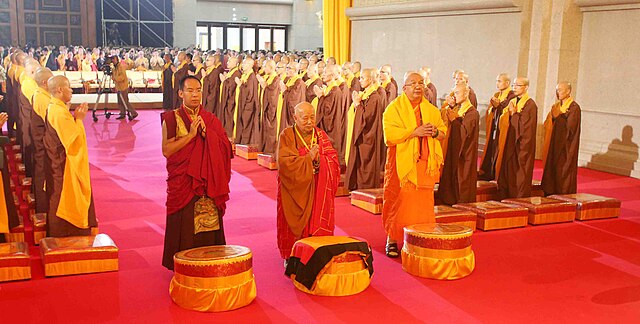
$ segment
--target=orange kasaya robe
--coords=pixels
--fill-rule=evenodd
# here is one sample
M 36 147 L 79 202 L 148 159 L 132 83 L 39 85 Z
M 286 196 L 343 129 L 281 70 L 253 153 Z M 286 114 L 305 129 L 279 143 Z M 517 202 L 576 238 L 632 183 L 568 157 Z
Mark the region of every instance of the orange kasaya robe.
M 434 189 L 435 183 L 439 177 L 440 169 L 444 159 L 440 141 L 430 137 L 419 138 L 410 136 L 418 125 L 430 123 L 436 127 L 439 132 L 446 133 L 447 129 L 441 118 L 438 109 L 423 98 L 420 104 L 414 108 L 406 95 L 402 95 L 390 103 L 383 115 L 383 128 L 385 141 L 388 147 L 383 196 L 383 224 L 388 236 L 393 240 L 399 241 L 403 240 L 403 230 L 405 226 L 422 223 L 435 223 L 434 202 Z
M 333 235 L 335 225 L 334 212 L 334 199 L 340 176 L 340 170 L 337 151 L 333 148 L 327 134 L 319 128 L 315 127 L 312 135 L 304 138 L 294 125 L 283 130 L 280 136 L 278 155 L 277 230 L 277 240 L 282 259 L 289 259 L 294 242 L 304 237 Z M 318 172 L 314 174 L 314 169 L 312 159 L 308 154 L 310 146 L 317 142 L 319 149 L 319 165 Z

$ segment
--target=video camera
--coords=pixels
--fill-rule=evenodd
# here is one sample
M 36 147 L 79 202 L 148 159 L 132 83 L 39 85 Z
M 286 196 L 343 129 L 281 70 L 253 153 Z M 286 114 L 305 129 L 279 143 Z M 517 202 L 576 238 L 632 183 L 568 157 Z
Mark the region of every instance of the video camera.
M 112 69 L 112 64 L 115 64 L 113 56 L 109 56 L 105 58 L 105 61 L 101 69 L 104 73 L 105 74 L 111 76 L 113 72 Z

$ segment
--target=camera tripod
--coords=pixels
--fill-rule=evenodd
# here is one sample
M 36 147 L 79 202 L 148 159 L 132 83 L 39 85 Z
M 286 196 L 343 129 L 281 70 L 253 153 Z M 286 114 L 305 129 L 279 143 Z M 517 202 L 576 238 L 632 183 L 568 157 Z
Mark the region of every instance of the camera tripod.
M 94 122 L 97 122 L 99 116 L 105 116 L 106 119 L 110 119 L 110 117 L 116 113 L 108 112 L 109 95 L 111 92 L 111 90 L 104 87 L 108 79 L 111 79 L 111 76 L 105 72 L 102 78 L 98 83 L 97 98 L 94 106 L 92 110 L 92 117 Z M 124 99 L 121 93 L 117 90 L 117 94 L 125 107 L 125 113 L 128 119 L 131 120 L 133 119 L 129 110 L 128 103 Z M 100 99 L 103 93 L 105 94 L 105 101 L 104 108 L 100 109 L 104 111 L 103 113 L 98 113 L 98 104 L 100 103 Z

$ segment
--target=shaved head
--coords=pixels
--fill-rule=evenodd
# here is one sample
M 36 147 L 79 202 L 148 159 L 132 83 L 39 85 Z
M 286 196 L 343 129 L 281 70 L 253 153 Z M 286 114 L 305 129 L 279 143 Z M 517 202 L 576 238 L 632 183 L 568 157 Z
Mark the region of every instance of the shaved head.
M 570 93 L 572 89 L 572 84 L 566 81 L 561 81 L 563 82 L 559 82 L 557 86 L 560 87 L 567 89 Z
M 315 125 L 316 124 L 314 107 L 308 102 L 301 102 L 295 106 L 294 111 L 294 115 L 295 127 L 299 129 L 303 135 L 308 135 L 312 133 Z
M 35 75 L 36 70 L 40 67 L 40 64 L 36 60 L 29 58 L 31 59 L 29 59 L 25 61 L 25 70 L 27 77 L 28 77 L 33 79 Z
M 352 62 L 351 69 L 354 74 L 361 71 L 362 70 L 361 63 L 358 61 Z
M 34 78 L 39 87 L 44 89 L 48 89 L 48 81 L 53 75 L 50 69 L 49 69 L 45 67 L 41 67 L 36 70 Z
M 300 115 L 306 112 L 313 112 L 313 105 L 310 103 L 305 101 L 298 104 L 294 107 L 294 111 L 296 115 Z
M 563 101 L 571 96 L 572 88 L 571 84 L 568 82 L 564 81 L 557 83 L 556 89 L 556 93 L 557 99 Z
M 59 88 L 65 85 L 68 85 L 69 83 L 68 79 L 65 76 L 61 75 L 57 75 L 48 79 L 47 85 L 48 85 L 49 92 L 53 93 L 57 91 L 58 89 Z

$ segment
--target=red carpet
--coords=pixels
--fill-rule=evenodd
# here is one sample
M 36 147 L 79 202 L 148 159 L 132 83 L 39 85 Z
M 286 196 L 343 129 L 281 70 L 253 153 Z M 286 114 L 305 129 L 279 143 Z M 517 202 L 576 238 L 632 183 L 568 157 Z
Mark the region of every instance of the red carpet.
M 141 111 L 138 121 L 130 122 L 100 119 L 96 124 L 86 119 L 95 203 L 101 231 L 110 235 L 120 248 L 120 272 L 51 278 L 44 278 L 37 247 L 32 249 L 32 280 L 0 284 L 0 322 L 7 323 L 181 322 L 191 321 L 256 323 L 321 322 L 515 322 L 631 322 L 640 318 L 640 180 L 584 169 L 579 170 L 579 191 L 614 197 L 623 200 L 621 219 L 580 222 L 474 234 L 473 247 L 476 254 L 476 269 L 472 275 L 461 280 L 447 282 L 416 278 L 402 271 L 400 261 L 386 258 L 383 253 L 385 236 L 379 218 L 351 206 L 347 198 L 336 198 L 337 222 L 336 234 L 349 234 L 367 239 L 373 245 L 375 273 L 370 288 L 357 296 L 334 298 L 310 296 L 296 290 L 286 277 L 276 245 L 275 172 L 259 167 L 255 161 L 233 160 L 232 192 L 225 221 L 226 238 L 229 243 L 247 246 L 253 250 L 258 297 L 250 306 L 227 313 L 203 314 L 182 309 L 171 302 L 167 289 L 172 273 L 161 266 L 161 260 L 165 215 L 165 160 L 161 154 L 159 111 Z M 540 178 L 539 164 L 535 178 Z

